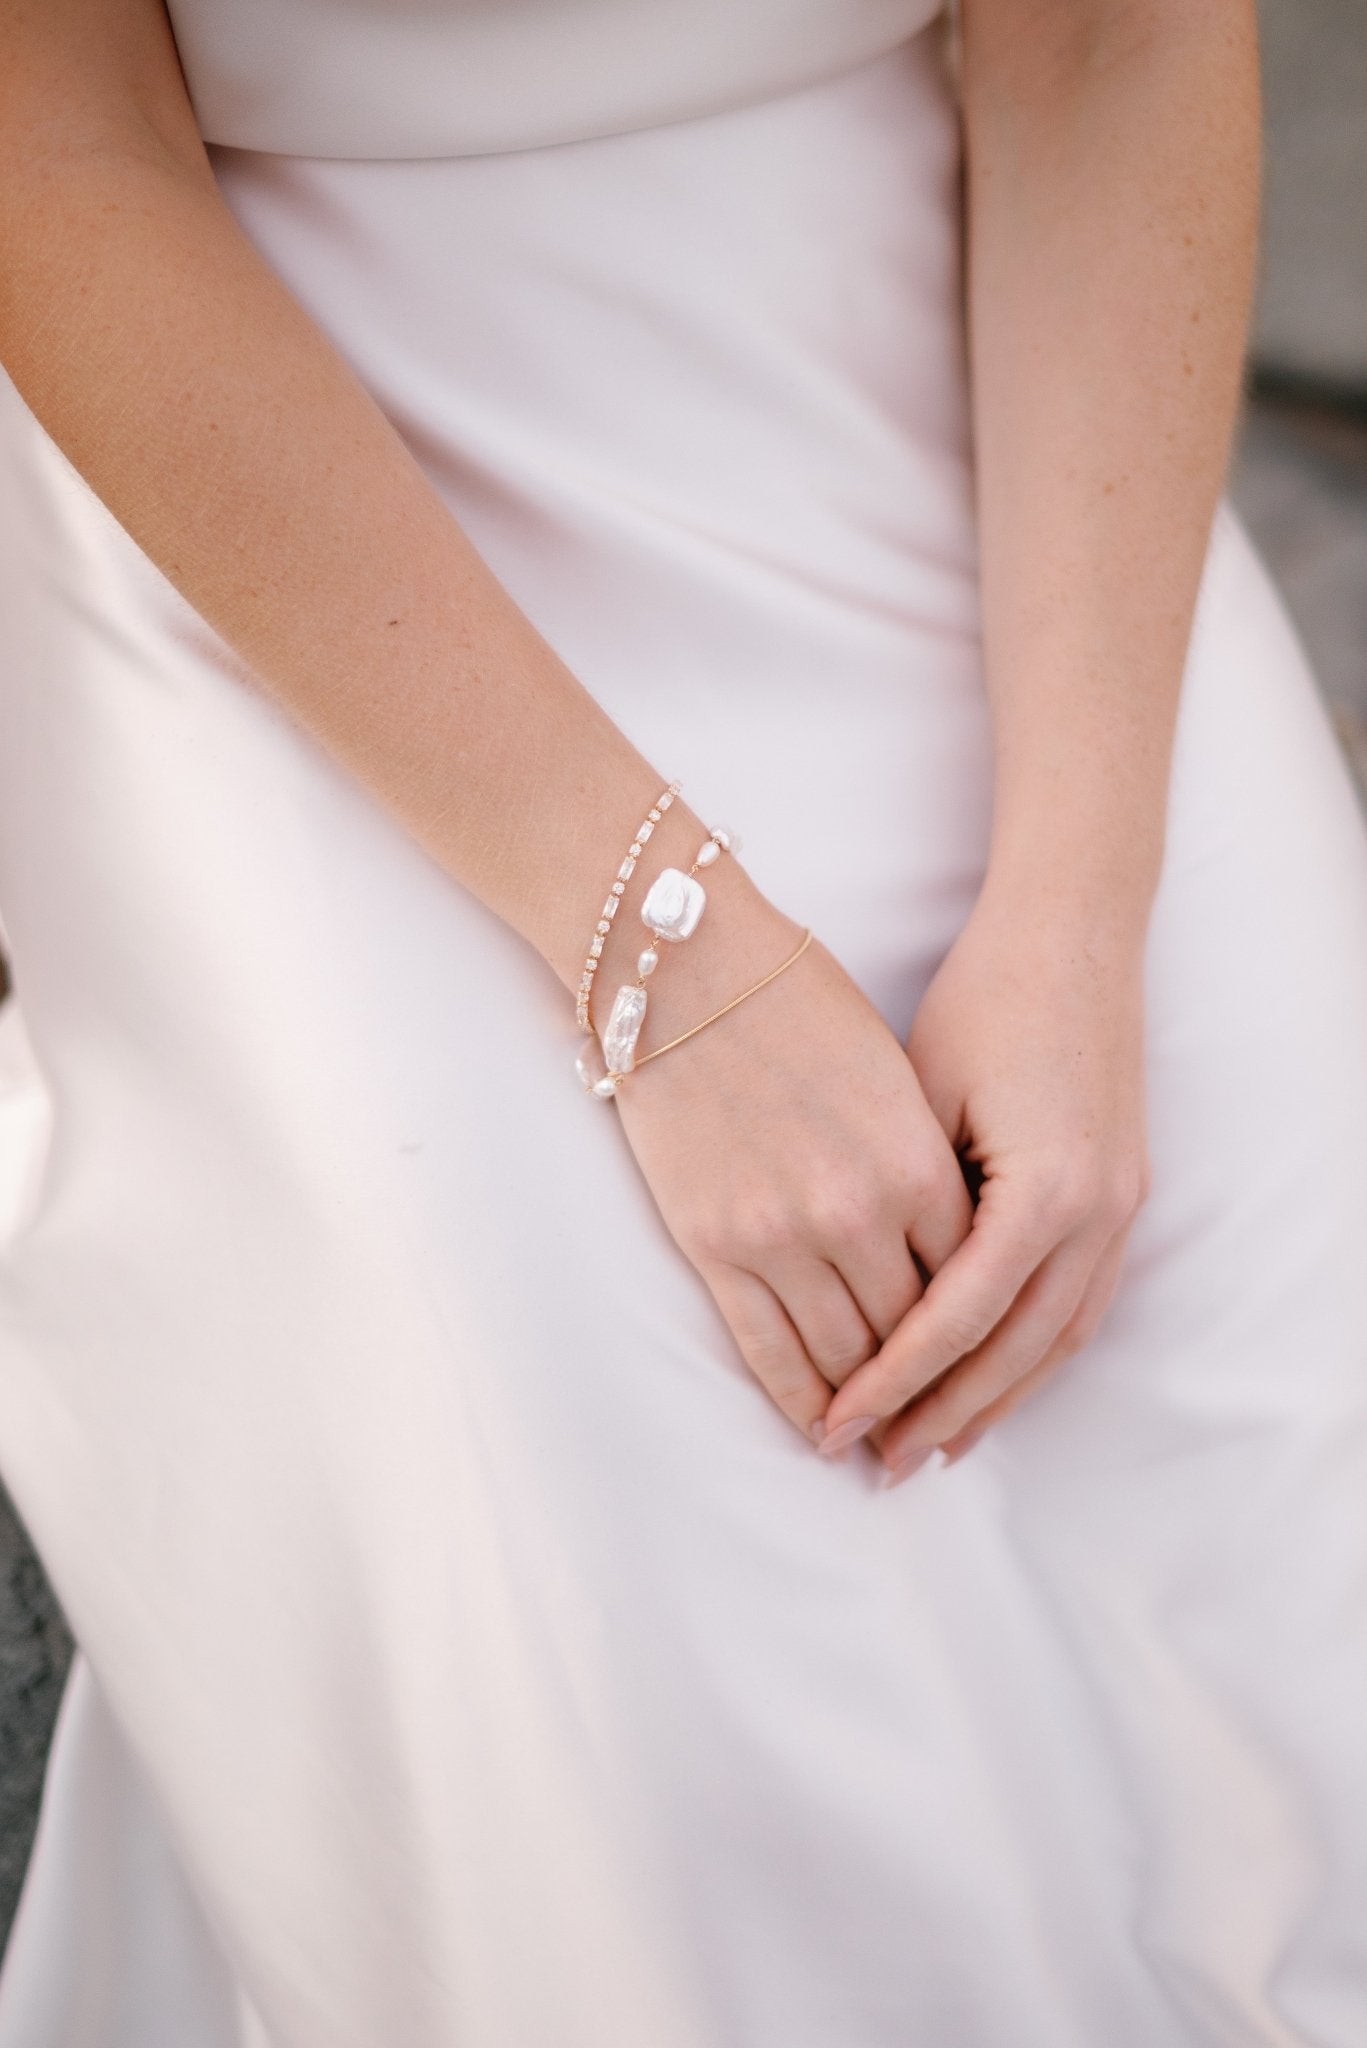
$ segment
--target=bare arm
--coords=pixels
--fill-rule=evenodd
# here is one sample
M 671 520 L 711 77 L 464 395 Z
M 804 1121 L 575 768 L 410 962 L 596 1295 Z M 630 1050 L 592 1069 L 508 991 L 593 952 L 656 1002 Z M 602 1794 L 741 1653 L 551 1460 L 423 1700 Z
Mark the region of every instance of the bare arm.
M 1256 244 L 1259 108 L 1252 0 L 963 0 L 963 88 L 967 152 L 968 310 L 986 672 L 995 736 L 994 822 L 987 877 L 977 906 L 923 1001 L 907 1049 L 944 1130 L 984 1175 L 973 1230 L 889 1345 L 839 1392 L 830 1428 L 857 1414 L 898 1415 L 881 1446 L 891 1460 L 940 1443 L 960 1452 L 1094 1332 L 1114 1289 L 1129 1228 L 1149 1182 L 1143 1099 L 1142 955 L 1163 849 L 1172 734 L 1194 604 L 1237 411 Z
M 997 740 L 992 887 L 1141 935 L 1161 860 L 1171 735 L 1195 597 L 1238 406 L 1256 247 L 1259 134 L 1256 28 L 1252 0 L 964 0 L 964 85 L 968 162 L 970 332 L 987 676 Z
M 481 559 L 369 393 L 260 256 L 221 199 L 195 124 L 160 0 L 0 0 L 0 356 L 36 417 L 138 544 L 296 718 L 385 803 L 446 870 L 532 943 L 572 989 L 599 909 L 632 831 L 676 764 L 646 762 L 527 620 Z M 835 1383 L 895 1325 L 922 1288 L 910 1245 L 932 1271 L 964 1234 L 970 1212 L 963 1179 L 895 1036 L 818 938 L 788 974 L 631 1078 L 616 1113 L 670 1231 L 711 1287 L 744 1358 L 781 1410 L 803 1430 L 819 1421 Z M 789 955 L 799 931 L 729 854 L 707 869 L 708 916 L 651 989 L 649 1042 L 686 1030 Z M 632 879 L 633 908 L 659 866 L 691 863 L 708 822 L 683 798 L 666 813 Z M 633 979 L 643 927 L 632 913 L 616 919 L 602 954 L 597 1023 L 619 981 Z
M 5 65 L 0 76 L 0 358 L 32 411 L 139 545 L 297 719 L 382 798 L 437 860 L 541 951 L 568 988 L 576 986 L 595 917 L 633 829 L 675 768 L 646 761 L 540 636 L 483 562 L 371 395 L 248 240 L 219 194 L 189 103 L 163 8 L 146 0 L 3 0 Z M 781 958 L 790 923 L 767 907 L 733 860 L 710 871 L 743 957 Z M 651 859 L 690 861 L 705 827 L 683 793 L 660 826 Z M 661 1002 L 691 1016 L 705 1014 L 688 974 L 713 959 L 720 927 L 661 979 Z M 636 947 L 613 932 L 609 971 Z M 727 993 L 744 983 L 725 965 Z

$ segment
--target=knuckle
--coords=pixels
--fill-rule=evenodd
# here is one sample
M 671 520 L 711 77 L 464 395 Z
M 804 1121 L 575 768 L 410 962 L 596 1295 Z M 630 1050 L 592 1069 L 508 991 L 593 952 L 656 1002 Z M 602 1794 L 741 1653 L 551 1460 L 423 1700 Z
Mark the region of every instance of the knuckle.
M 942 1209 L 958 1202 L 965 1194 L 962 1177 L 957 1167 L 950 1163 L 922 1159 L 913 1161 L 902 1175 L 899 1190 L 901 1200 L 911 1215 L 915 1216 Z
M 700 1266 L 723 1261 L 728 1247 L 722 1244 L 715 1217 L 707 1213 L 676 1212 L 669 1219 L 671 1233 L 680 1248 L 693 1263 Z
M 745 1248 L 733 1217 L 726 1211 L 713 1207 L 673 1219 L 671 1225 L 673 1234 L 685 1253 L 700 1267 L 745 1267 Z
M 1098 1152 L 1082 1152 L 1041 1172 L 1035 1199 L 1036 1212 L 1055 1233 L 1064 1234 L 1092 1222 L 1115 1225 L 1134 1212 L 1140 1198 L 1140 1178 L 1137 1168 L 1129 1162 L 1110 1162 Z
M 800 1397 L 807 1383 L 803 1362 L 795 1353 L 793 1344 L 785 1332 L 733 1322 L 732 1330 L 746 1363 L 780 1404 L 786 1399 Z
M 816 1361 L 823 1373 L 846 1377 L 870 1359 L 876 1349 L 876 1340 L 843 1337 L 827 1345 L 823 1344 L 816 1354 Z
M 1147 1192 L 1147 1169 L 1141 1161 L 1123 1161 L 1113 1169 L 1107 1182 L 1102 1206 L 1107 1219 L 1118 1226 L 1133 1216 L 1141 1205 Z
M 993 1325 L 987 1310 L 967 1304 L 950 1309 L 942 1310 L 936 1320 L 935 1330 L 938 1343 L 951 1357 L 956 1359 L 977 1348 L 986 1338 Z
M 804 1374 L 771 1359 L 763 1371 L 755 1367 L 755 1374 L 774 1403 L 787 1414 L 804 1415 L 811 1407 L 811 1393 Z
M 786 1204 L 771 1197 L 753 1197 L 740 1206 L 728 1219 L 727 1237 L 733 1247 L 754 1261 L 792 1250 L 804 1240 L 806 1232 L 798 1213 Z
M 880 1206 L 874 1187 L 868 1179 L 826 1174 L 815 1184 L 809 1203 L 810 1226 L 821 1241 L 847 1244 L 866 1238 L 876 1230 Z
M 1075 1161 L 1066 1166 L 1055 1169 L 1043 1182 L 1036 1202 L 1042 1220 L 1059 1235 L 1075 1228 L 1096 1211 L 1100 1189 L 1100 1179 L 1087 1164 Z

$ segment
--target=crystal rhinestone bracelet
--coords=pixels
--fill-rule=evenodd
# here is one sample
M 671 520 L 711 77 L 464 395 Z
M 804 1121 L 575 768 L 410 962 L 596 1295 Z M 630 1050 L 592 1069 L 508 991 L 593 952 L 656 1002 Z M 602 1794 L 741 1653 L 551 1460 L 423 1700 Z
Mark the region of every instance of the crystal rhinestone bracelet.
M 619 869 L 596 925 L 577 991 L 577 1020 L 582 1031 L 591 1031 L 590 1002 L 594 978 L 605 939 L 637 860 L 663 813 L 670 805 L 682 785 L 677 779 L 667 786 L 638 828 Z
M 685 1032 L 638 1058 L 633 1057 L 632 1070 L 676 1046 L 697 1033 L 773 980 L 794 962 L 806 948 L 813 936 L 812 928 L 805 928 L 802 939 L 791 955 L 758 981 Z M 596 1079 L 592 1077 L 590 1063 L 592 1053 L 598 1050 L 597 1039 L 591 1039 L 581 1055 L 579 1064 L 581 1079 L 586 1089 L 600 1097 L 615 1097 L 625 1076 L 623 1071 L 606 1071 Z

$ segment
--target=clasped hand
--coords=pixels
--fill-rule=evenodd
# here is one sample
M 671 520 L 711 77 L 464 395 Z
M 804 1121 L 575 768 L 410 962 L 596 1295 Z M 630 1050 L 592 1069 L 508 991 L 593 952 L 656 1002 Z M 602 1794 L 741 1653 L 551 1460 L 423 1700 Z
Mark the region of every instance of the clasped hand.
M 865 1436 L 892 1471 L 910 1470 L 938 1445 L 949 1459 L 961 1454 L 1093 1334 L 1112 1296 L 1131 1223 L 1149 1185 L 1142 1092 L 1142 946 L 1133 939 L 1031 924 L 984 895 L 926 992 L 905 1047 L 826 948 L 815 940 L 795 970 L 648 1069 L 617 1098 L 624 1127 L 672 1235 L 707 1283 L 748 1366 L 786 1417 L 830 1451 Z

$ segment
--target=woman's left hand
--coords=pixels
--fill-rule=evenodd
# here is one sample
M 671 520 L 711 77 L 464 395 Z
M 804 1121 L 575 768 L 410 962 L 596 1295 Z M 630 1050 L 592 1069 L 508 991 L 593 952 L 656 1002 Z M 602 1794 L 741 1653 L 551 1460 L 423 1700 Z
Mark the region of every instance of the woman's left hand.
M 1119 915 L 1109 922 L 989 884 L 922 1000 L 906 1047 L 931 1108 L 980 1189 L 972 1228 L 878 1352 L 844 1381 L 826 1416 L 828 1437 L 846 1420 L 874 1415 L 871 1439 L 890 1468 L 936 1446 L 958 1456 L 1092 1336 L 1113 1294 L 1129 1229 L 1149 1186 L 1143 1098 L 1143 934 Z

